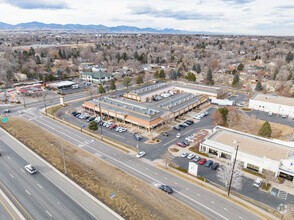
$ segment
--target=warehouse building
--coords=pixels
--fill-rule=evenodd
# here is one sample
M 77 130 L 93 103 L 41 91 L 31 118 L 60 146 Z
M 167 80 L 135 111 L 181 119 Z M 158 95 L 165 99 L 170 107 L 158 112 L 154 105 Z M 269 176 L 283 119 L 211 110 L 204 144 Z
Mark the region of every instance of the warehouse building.
M 249 108 L 256 110 L 267 112 L 271 112 L 275 114 L 282 115 L 286 116 L 290 118 L 294 118 L 294 99 L 292 98 L 277 96 L 270 95 L 266 94 L 257 94 L 251 98 L 249 102 Z
M 275 177 L 279 176 L 293 182 L 294 172 L 294 142 L 286 142 L 278 140 L 265 138 L 230 129 L 218 126 L 213 129 L 213 133 L 205 139 L 205 141 L 200 144 L 199 151 L 216 155 L 219 157 L 225 158 L 233 161 L 236 153 L 236 147 L 239 146 L 237 156 L 237 160 L 240 161 L 243 167 L 260 173 L 264 173 L 268 171 L 272 172 Z

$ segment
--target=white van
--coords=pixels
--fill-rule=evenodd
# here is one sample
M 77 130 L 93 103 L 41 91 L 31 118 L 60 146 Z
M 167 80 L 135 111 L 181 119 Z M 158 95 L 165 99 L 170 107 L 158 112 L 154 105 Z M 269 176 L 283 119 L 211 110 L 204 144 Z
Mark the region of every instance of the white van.
M 261 187 L 261 186 L 263 182 L 261 178 L 258 178 L 254 181 L 253 186 L 254 186 L 258 188 Z
M 80 87 L 79 86 L 78 84 L 75 84 L 71 86 L 72 89 L 76 89 Z

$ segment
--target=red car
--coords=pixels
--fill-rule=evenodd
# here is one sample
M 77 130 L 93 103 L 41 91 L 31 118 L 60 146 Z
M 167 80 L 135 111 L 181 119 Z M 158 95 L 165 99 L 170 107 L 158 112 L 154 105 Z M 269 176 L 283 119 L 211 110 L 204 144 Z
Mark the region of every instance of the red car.
M 177 145 L 184 148 L 185 147 L 187 146 L 185 144 L 181 142 L 177 142 Z
M 111 130 L 117 127 L 117 125 L 115 124 L 112 125 L 108 128 Z
M 202 158 L 199 162 L 200 165 L 202 165 L 206 163 L 206 159 L 204 158 Z

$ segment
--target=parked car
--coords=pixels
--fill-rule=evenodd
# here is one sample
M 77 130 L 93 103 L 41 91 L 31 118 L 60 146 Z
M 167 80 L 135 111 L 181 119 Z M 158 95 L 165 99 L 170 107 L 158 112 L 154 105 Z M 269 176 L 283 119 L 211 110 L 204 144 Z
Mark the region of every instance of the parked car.
M 261 178 L 258 178 L 254 181 L 253 186 L 254 186 L 258 188 L 262 186 L 263 182 Z
M 211 167 L 212 170 L 217 170 L 219 166 L 219 163 L 214 163 Z
M 74 115 L 78 112 L 75 111 L 72 111 L 71 114 Z
M 86 120 L 89 122 L 94 120 L 96 118 L 94 117 L 90 117 Z
M 180 131 L 181 130 L 179 126 L 176 126 L 172 128 L 175 130 Z
M 269 111 L 268 116 L 272 116 L 273 114 L 274 113 L 270 112 Z
M 135 134 L 134 132 L 134 137 L 139 141 L 141 141 L 143 139 L 142 135 L 137 132 Z
M 191 120 L 188 120 L 184 122 L 187 123 L 185 124 L 191 125 L 195 122 Z
M 202 158 L 199 162 L 200 165 L 202 165 L 206 163 L 206 159 L 204 158 Z
M 162 135 L 168 137 L 170 135 L 166 132 L 163 132 Z
M 169 194 L 171 194 L 173 191 L 174 190 L 170 187 L 166 185 L 160 185 L 159 189 L 163 190 L 164 191 Z
M 205 165 L 205 166 L 209 168 L 210 167 L 213 165 L 213 161 L 211 160 L 210 160 L 206 162 Z
M 176 136 L 176 138 L 180 138 L 181 137 L 181 133 L 178 133 Z
M 31 174 L 33 174 L 37 173 L 37 169 L 33 166 L 30 164 L 29 164 L 24 167 L 27 172 Z
M 194 156 L 196 157 L 192 160 L 197 163 L 202 159 L 200 156 L 199 156 Z
M 197 114 L 194 118 L 195 119 L 200 120 L 202 118 L 201 115 Z
M 189 146 L 191 144 L 187 141 L 183 141 L 183 143 L 187 146 Z
M 184 158 L 188 156 L 190 154 L 187 152 L 185 152 L 181 154 L 181 157 Z
M 287 115 L 284 114 L 280 117 L 284 118 L 287 118 Z
M 79 113 L 75 114 L 75 118 L 76 116 L 77 118 L 82 114 L 78 112 Z
M 91 117 L 90 116 L 86 116 L 82 119 L 87 120 Z
M 187 146 L 185 144 L 181 142 L 177 142 L 177 145 L 184 148 Z
M 182 124 L 177 125 L 182 128 L 185 128 L 186 126 Z
M 116 124 L 112 124 L 109 128 L 111 130 L 117 127 L 117 125 Z
M 144 156 L 146 154 L 144 153 L 146 152 L 142 151 L 140 152 L 135 156 L 138 158 L 140 158 Z
M 192 159 L 196 156 L 195 155 L 194 153 L 191 153 L 186 157 L 191 160 Z

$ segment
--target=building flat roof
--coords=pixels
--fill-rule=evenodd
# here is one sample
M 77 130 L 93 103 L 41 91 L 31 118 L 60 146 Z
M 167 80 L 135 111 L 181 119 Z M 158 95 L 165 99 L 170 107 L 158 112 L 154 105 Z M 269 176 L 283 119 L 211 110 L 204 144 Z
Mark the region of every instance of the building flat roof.
M 171 85 L 176 86 L 174 87 L 187 88 L 192 89 L 196 91 L 197 93 L 197 91 L 216 94 L 222 89 L 220 88 L 211 87 L 207 86 L 194 84 L 181 82 L 177 82 L 173 81 Z
M 285 97 L 269 95 L 267 94 L 257 94 L 251 99 L 256 100 L 266 102 L 277 104 L 283 105 L 290 106 L 294 107 L 294 98 Z
M 287 146 L 289 145 L 284 145 L 275 141 L 257 136 L 237 131 L 230 129 L 220 127 L 216 127 L 214 133 L 206 139 L 222 144 L 222 146 L 226 145 L 232 148 L 236 147 L 235 139 L 238 143 L 239 147 L 239 151 L 253 155 L 261 157 L 266 157 L 275 160 L 288 159 L 289 155 L 289 151 L 294 151 L 294 147 Z

